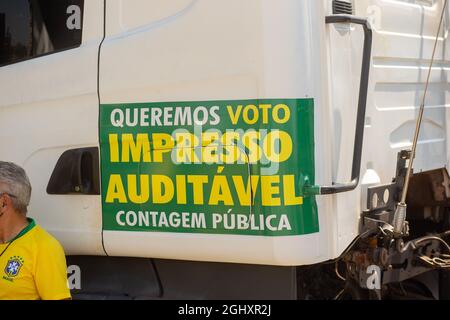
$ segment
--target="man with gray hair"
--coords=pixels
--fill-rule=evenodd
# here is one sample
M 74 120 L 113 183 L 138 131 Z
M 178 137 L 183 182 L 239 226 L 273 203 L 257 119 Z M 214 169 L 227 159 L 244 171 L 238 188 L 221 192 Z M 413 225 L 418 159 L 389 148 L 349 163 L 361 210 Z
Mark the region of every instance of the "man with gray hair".
M 26 217 L 32 189 L 30 182 L 24 170 L 13 163 L 0 161 L 0 300 L 36 300 L 41 299 L 50 300 L 71 299 L 70 292 L 67 285 L 66 261 L 63 249 L 57 240 L 36 224 L 34 220 Z

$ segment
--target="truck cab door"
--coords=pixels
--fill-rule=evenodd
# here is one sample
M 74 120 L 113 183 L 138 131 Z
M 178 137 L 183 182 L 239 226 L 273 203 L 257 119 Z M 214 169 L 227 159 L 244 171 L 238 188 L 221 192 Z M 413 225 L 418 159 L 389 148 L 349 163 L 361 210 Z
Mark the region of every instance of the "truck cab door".
M 0 8 L 0 117 L 3 121 L 0 131 L 1 150 L 0 157 L 1 161 L 11 161 L 23 166 L 29 176 L 33 190 L 28 214 L 58 239 L 62 244 L 67 254 L 104 254 L 101 235 L 101 210 L 100 197 L 92 186 L 98 186 L 95 175 L 98 169 L 96 151 L 98 144 L 98 63 L 99 49 L 104 33 L 104 1 L 66 0 L 23 0 L 7 1 L 1 0 Z M 74 179 L 82 181 L 81 185 L 73 184 Z M 78 179 L 77 174 L 85 177 Z

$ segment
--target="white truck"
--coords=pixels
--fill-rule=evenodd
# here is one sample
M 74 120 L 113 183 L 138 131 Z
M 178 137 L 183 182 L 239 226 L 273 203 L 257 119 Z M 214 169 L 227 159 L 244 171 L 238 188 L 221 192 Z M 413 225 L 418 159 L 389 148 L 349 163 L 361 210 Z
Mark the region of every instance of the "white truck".
M 445 299 L 450 297 L 448 238 L 450 226 L 450 179 L 447 171 L 450 161 L 448 96 L 449 52 L 449 8 L 444 0 L 11 0 L 0 0 L 0 159 L 24 166 L 33 186 L 30 215 L 61 242 L 68 258 L 69 276 L 76 273 L 82 280 L 72 283 L 74 299 L 384 299 Z

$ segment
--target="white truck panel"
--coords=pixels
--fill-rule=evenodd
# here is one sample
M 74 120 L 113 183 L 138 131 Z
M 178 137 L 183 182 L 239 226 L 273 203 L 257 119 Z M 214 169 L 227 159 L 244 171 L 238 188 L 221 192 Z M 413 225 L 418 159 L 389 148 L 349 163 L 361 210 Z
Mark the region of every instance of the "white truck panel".
M 103 36 L 103 5 L 101 1 L 86 1 L 84 17 L 83 42 L 80 47 L 47 55 L 1 67 L 0 72 L 1 93 L 0 106 L 0 118 L 8 124 L 0 126 L 0 140 L 8 141 L 7 146 L 0 151 L 0 158 L 4 161 L 12 161 L 24 167 L 30 178 L 33 189 L 31 203 L 29 210 L 30 216 L 60 240 L 67 254 L 87 254 L 100 255 L 104 254 L 101 235 L 101 204 L 99 196 L 57 196 L 47 194 L 46 190 L 48 182 L 57 161 L 63 152 L 72 148 L 98 145 L 98 93 L 97 89 L 98 49 Z

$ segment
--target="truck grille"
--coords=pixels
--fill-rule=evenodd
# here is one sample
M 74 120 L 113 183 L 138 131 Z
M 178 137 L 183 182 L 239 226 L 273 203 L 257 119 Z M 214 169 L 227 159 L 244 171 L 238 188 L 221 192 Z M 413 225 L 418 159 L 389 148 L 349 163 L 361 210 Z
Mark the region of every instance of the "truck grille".
M 352 2 L 347 1 L 333 0 L 333 14 L 347 14 L 352 15 L 353 13 L 353 7 Z

